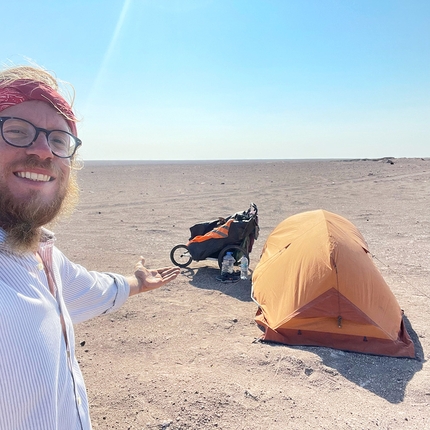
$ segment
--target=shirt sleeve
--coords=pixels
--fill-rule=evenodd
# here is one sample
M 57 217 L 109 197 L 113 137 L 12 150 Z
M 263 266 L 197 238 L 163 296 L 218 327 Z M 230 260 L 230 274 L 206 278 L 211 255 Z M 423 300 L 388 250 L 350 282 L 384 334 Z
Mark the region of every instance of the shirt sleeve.
M 79 323 L 100 315 L 115 311 L 123 305 L 129 296 L 130 287 L 125 277 L 121 275 L 110 273 L 104 273 L 93 271 L 89 271 L 83 267 L 70 261 L 57 249 L 54 252 L 54 258 L 57 263 L 60 263 L 60 279 L 63 299 L 73 323 Z

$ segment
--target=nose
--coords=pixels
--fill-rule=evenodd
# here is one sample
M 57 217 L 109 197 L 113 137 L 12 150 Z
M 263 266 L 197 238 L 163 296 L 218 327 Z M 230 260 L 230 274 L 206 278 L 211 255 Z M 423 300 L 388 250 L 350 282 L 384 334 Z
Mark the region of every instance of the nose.
M 26 148 L 28 154 L 36 155 L 41 159 L 46 159 L 53 158 L 54 156 L 49 146 L 47 138 L 46 133 L 42 131 L 40 131 L 37 136 L 37 137 L 30 146 Z

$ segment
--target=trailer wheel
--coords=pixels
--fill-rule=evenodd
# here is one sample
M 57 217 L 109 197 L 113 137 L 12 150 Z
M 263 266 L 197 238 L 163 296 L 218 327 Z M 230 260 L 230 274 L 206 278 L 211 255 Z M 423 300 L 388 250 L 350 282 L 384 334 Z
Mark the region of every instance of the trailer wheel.
M 187 246 L 180 244 L 182 245 L 177 245 L 171 250 L 170 254 L 170 258 L 173 264 L 179 267 L 184 268 L 188 266 L 192 261 L 192 258 L 190 254 Z
M 222 262 L 224 257 L 227 252 L 232 252 L 232 254 L 235 259 L 236 263 L 235 262 L 236 265 L 240 264 L 240 261 L 243 255 L 244 256 L 248 259 L 248 265 L 250 260 L 249 258 L 249 254 L 245 249 L 238 245 L 229 245 L 227 246 L 221 250 L 218 256 L 218 263 L 220 270 L 222 267 Z

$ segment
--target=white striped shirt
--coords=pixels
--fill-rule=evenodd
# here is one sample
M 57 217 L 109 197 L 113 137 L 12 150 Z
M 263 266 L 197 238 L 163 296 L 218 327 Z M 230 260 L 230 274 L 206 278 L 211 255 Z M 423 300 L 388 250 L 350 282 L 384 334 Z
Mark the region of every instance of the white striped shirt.
M 38 251 L 45 267 L 30 253 L 21 255 L 11 252 L 4 242 L 6 233 L 0 228 L 0 430 L 91 430 L 87 395 L 82 375 L 75 357 L 75 343 L 73 325 L 104 313 L 114 311 L 125 302 L 129 294 L 129 285 L 123 276 L 89 271 L 69 261 L 54 245 L 55 237 L 46 230 Z M 48 278 L 52 278 L 51 286 L 56 297 L 51 293 Z

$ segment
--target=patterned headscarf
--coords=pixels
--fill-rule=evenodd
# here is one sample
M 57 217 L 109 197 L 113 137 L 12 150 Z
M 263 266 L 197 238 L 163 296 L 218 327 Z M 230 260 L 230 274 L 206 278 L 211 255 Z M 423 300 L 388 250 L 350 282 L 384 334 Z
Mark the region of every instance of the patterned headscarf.
M 73 135 L 77 136 L 76 118 L 70 106 L 64 98 L 56 91 L 50 87 L 40 82 L 37 82 L 21 79 L 5 84 L 0 83 L 0 112 L 8 108 L 26 101 L 38 100 L 49 103 L 59 111 L 64 117 Z

